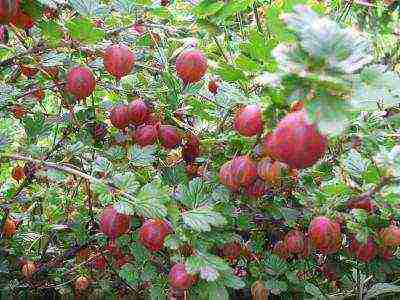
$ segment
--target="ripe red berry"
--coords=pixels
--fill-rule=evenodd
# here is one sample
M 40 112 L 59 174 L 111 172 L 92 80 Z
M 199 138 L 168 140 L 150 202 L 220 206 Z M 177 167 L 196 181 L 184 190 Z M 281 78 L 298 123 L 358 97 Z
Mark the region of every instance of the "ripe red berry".
M 380 239 L 382 240 L 383 246 L 388 247 L 395 247 L 400 246 L 400 228 L 396 226 L 392 225 L 388 227 L 381 230 L 379 234 Z
M 391 247 L 379 247 L 378 250 L 378 254 L 383 260 L 388 261 L 393 260 L 395 257 L 394 253 L 394 249 Z
M 22 65 L 20 66 L 22 74 L 29 78 L 32 78 L 38 73 L 39 69 L 34 67 L 31 67 L 27 65 Z
M 96 257 L 91 260 L 90 265 L 93 268 L 99 270 L 104 270 L 107 266 L 107 261 L 101 253 L 95 253 Z
M 14 15 L 10 22 L 15 26 L 19 28 L 25 29 L 29 29 L 33 27 L 34 25 L 34 21 L 32 17 L 33 16 L 31 16 L 19 9 L 16 15 Z
M 27 110 L 22 106 L 18 105 L 14 105 L 10 107 L 10 110 L 14 117 L 18 119 L 24 118 L 27 113 Z
M 84 276 L 80 276 L 75 282 L 75 288 L 78 292 L 81 291 L 86 290 L 89 286 L 90 285 L 90 281 Z
M 102 213 L 100 217 L 100 231 L 106 235 L 109 239 L 115 239 L 120 236 L 126 233 L 130 228 L 131 220 L 131 216 L 123 214 L 118 213 L 112 206 L 108 206 Z
M 176 61 L 176 69 L 178 76 L 182 79 L 185 84 L 194 83 L 199 82 L 206 72 L 207 68 L 207 61 L 204 55 L 200 51 L 196 50 L 192 50 L 190 51 L 184 52 L 179 55 Z
M 258 105 L 247 105 L 239 110 L 236 114 L 234 121 L 234 127 L 236 131 L 240 134 L 244 136 L 249 137 L 260 134 L 263 129 L 263 123 L 261 109 Z
M 9 40 L 9 33 L 7 27 L 4 25 L 0 25 L 0 43 L 5 44 L 7 44 Z
M 371 237 L 368 237 L 367 242 L 366 244 L 362 244 L 358 242 L 354 236 L 350 239 L 350 244 L 348 248 L 350 254 L 357 258 L 359 260 L 365 262 L 369 262 L 373 260 L 377 254 L 377 248 L 375 243 Z
M 304 235 L 301 231 L 295 230 L 291 230 L 293 231 L 290 231 L 285 235 L 284 242 L 286 244 L 287 248 L 290 253 L 297 254 L 303 252 L 305 245 L 305 239 Z
M 164 221 L 159 219 L 153 219 L 145 221 L 139 230 L 139 242 L 150 251 L 153 252 L 159 251 L 163 246 L 165 237 L 170 233 L 171 233 L 171 229 L 168 224 Z
M 67 83 L 66 87 L 68 91 L 72 94 L 78 99 L 83 99 L 91 95 L 95 88 L 96 84 L 95 79 L 91 70 L 86 67 L 82 67 L 78 66 L 73 68 L 69 70 L 67 77 Z
M 372 200 L 369 196 L 362 196 L 364 197 L 354 199 L 350 199 L 347 203 L 347 207 L 351 209 L 363 209 L 368 212 L 370 213 L 373 212 L 374 208 L 374 204 Z
M 26 261 L 23 266 L 22 269 L 22 274 L 23 274 L 25 278 L 30 279 L 36 271 L 36 268 L 35 263 L 34 263 L 30 261 Z
M 178 263 L 180 264 L 175 264 L 171 269 L 169 275 L 169 279 L 171 287 L 181 290 L 187 290 L 192 284 L 193 280 L 193 276 L 187 273 L 186 268 L 184 264 Z
M 18 167 L 14 167 L 12 171 L 12 178 L 17 181 L 20 182 L 18 181 L 22 180 L 25 176 L 24 168 L 22 167 L 16 166 Z
M 274 247 L 272 252 L 281 258 L 281 259 L 286 260 L 290 257 L 290 253 L 287 246 L 284 242 L 285 241 L 278 241 L 274 246 Z
M 217 94 L 219 86 L 216 80 L 210 80 L 208 86 L 208 90 L 215 95 Z
M 241 253 L 242 248 L 240 244 L 235 242 L 231 243 L 229 243 L 224 245 L 222 248 L 222 252 L 223 256 L 228 258 L 231 261 L 233 261 L 239 257 Z
M 3 24 L 7 24 L 17 13 L 19 9 L 19 0 L 4 0 L 0 1 L 0 23 Z
M 258 178 L 252 183 L 246 187 L 245 191 L 247 196 L 251 197 L 252 198 L 260 198 L 267 194 L 268 190 L 269 190 L 267 186 L 264 181 Z
M 264 145 L 266 152 L 276 159 L 285 163 L 294 168 L 301 169 L 309 167 L 315 164 L 325 153 L 327 145 L 326 137 L 322 136 L 317 130 L 316 126 L 310 123 L 307 119 L 306 112 L 303 110 L 288 114 L 278 123 L 277 127 L 273 132 L 265 138 Z
M 10 218 L 7 218 L 4 224 L 3 231 L 3 235 L 5 238 L 9 238 L 13 236 L 15 234 L 17 227 L 15 221 Z
M 37 101 L 40 102 L 44 99 L 45 95 L 45 93 L 43 89 L 41 88 L 39 88 L 34 91 L 34 95 Z
M 342 239 L 341 235 L 340 226 L 337 222 L 332 221 L 326 217 L 320 216 L 313 219 L 309 225 L 308 234 L 315 248 L 319 251 L 324 254 L 331 254 L 336 252 L 340 249 Z
M 133 136 L 134 142 L 144 147 L 145 146 L 154 144 L 157 138 L 158 133 L 156 128 L 157 127 L 151 124 L 147 125 L 143 124 L 137 128 L 133 134 Z
M 233 176 L 232 167 L 232 161 L 228 161 L 221 166 L 219 173 L 219 179 L 222 184 L 228 188 L 233 191 L 237 191 L 239 188 L 239 184 L 235 177 Z
M 158 136 L 159 138 L 161 143 L 164 147 L 168 149 L 172 149 L 179 145 L 181 142 L 181 137 L 179 133 L 175 127 L 168 125 L 162 125 L 159 127 Z
M 103 61 L 105 68 L 108 72 L 114 76 L 119 80 L 131 72 L 133 68 L 135 61 L 135 57 L 133 53 L 129 49 L 126 45 L 120 44 L 115 44 L 117 45 L 112 45 L 107 48 L 105 52 L 103 57 Z
M 257 168 L 255 164 L 249 156 L 238 156 L 233 159 L 231 169 L 232 175 L 235 179 L 238 184 L 245 187 L 248 186 L 256 180 L 257 176 Z
M 182 154 L 184 161 L 190 163 L 190 162 L 194 162 L 196 158 L 200 155 L 200 142 L 198 138 L 198 137 L 191 133 L 189 133 L 186 138 L 186 142 L 183 147 L 182 150 Z
M 112 109 L 110 113 L 110 120 L 113 126 L 119 129 L 123 129 L 128 126 L 130 121 L 129 118 L 129 110 L 127 105 L 123 104 L 119 104 Z
M 257 167 L 257 175 L 270 184 L 274 184 L 278 182 L 281 178 L 282 172 L 284 168 L 284 164 L 280 162 L 276 161 L 272 161 L 268 158 L 263 158 L 258 162 Z
M 128 117 L 130 122 L 135 125 L 139 125 L 143 124 L 148 117 L 149 113 L 149 109 L 146 103 L 139 99 L 131 102 L 128 106 Z

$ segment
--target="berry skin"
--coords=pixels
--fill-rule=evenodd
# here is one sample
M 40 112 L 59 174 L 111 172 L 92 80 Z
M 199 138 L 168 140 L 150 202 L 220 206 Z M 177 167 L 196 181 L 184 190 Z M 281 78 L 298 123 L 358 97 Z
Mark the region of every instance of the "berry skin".
M 181 137 L 176 128 L 172 126 L 168 125 L 162 125 L 159 127 L 158 136 L 160 141 L 163 146 L 168 149 L 172 149 L 176 147 L 181 144 Z
M 390 247 L 379 247 L 378 250 L 378 254 L 383 260 L 388 261 L 393 260 L 395 257 L 394 253 L 394 249 Z
M 380 231 L 379 236 L 382 241 L 383 245 L 386 247 L 395 247 L 400 246 L 400 229 L 396 226 L 392 225 L 386 228 L 385 228 Z
M 0 23 L 2 24 L 6 24 L 11 21 L 11 20 L 17 13 L 19 9 L 19 0 L 4 0 L 0 1 Z
M 182 80 L 186 84 L 195 83 L 201 80 L 206 72 L 207 68 L 207 61 L 204 55 L 200 51 L 196 50 L 192 50 L 181 53 L 178 57 L 176 61 L 176 70 L 178 75 Z
M 368 237 L 367 242 L 367 243 L 363 245 L 364 244 L 359 243 L 354 236 L 350 239 L 350 244 L 348 248 L 350 254 L 357 258 L 359 260 L 363 262 L 369 262 L 373 260 L 377 254 L 377 247 L 375 243 L 371 237 Z
M 374 204 L 371 198 L 367 196 L 368 197 L 364 197 L 356 199 L 350 199 L 347 203 L 347 207 L 350 209 L 363 209 L 368 212 L 370 213 L 373 212 L 374 208 Z
M 199 157 L 201 151 L 200 150 L 200 142 L 198 138 L 198 137 L 191 133 L 189 133 L 186 138 L 186 142 L 183 147 L 182 150 L 182 155 L 185 162 L 189 163 L 194 162 L 197 157 Z
M 234 121 L 234 127 L 236 131 L 240 134 L 244 136 L 249 137 L 260 134 L 263 129 L 263 123 L 261 109 L 258 105 L 247 105 L 239 110 L 236 114 Z
M 143 124 L 148 117 L 149 113 L 149 109 L 145 102 L 141 100 L 133 100 L 128 106 L 128 118 L 131 124 L 138 125 L 139 125 Z
M 78 66 L 73 68 L 69 70 L 67 77 L 67 83 L 66 87 L 68 91 L 72 94 L 78 99 L 83 99 L 91 95 L 95 88 L 96 84 L 94 76 L 91 70 L 86 67 L 82 67 Z
M 184 264 L 178 263 L 180 264 L 175 264 L 171 269 L 169 273 L 169 280 L 171 287 L 172 287 L 179 290 L 186 290 L 190 288 L 193 282 L 193 276 L 187 273 L 186 268 Z
M 7 218 L 4 225 L 3 230 L 3 235 L 5 238 L 9 238 L 13 236 L 15 234 L 16 230 L 16 225 L 15 221 L 9 218 Z
M 216 80 L 211 80 L 208 85 L 208 89 L 212 94 L 216 95 L 218 92 L 219 85 L 218 84 Z
M 20 67 L 21 69 L 21 73 L 27 77 L 30 78 L 32 78 L 38 73 L 39 69 L 25 65 L 21 65 Z
M 290 257 L 290 253 L 288 248 L 284 241 L 278 241 L 274 246 L 273 250 L 272 252 L 281 258 L 281 259 L 286 260 Z
M 12 178 L 17 181 L 19 182 L 21 180 L 25 177 L 24 167 L 20 167 L 16 166 L 18 167 L 14 167 L 12 171 Z
M 146 146 L 154 144 L 157 138 L 158 133 L 156 128 L 157 127 L 151 124 L 147 125 L 143 124 L 136 129 L 133 135 L 134 142 L 138 144 L 143 147 Z
M 238 182 L 233 175 L 232 170 L 232 161 L 229 161 L 222 165 L 219 172 L 219 179 L 221 183 L 232 191 L 237 191 L 239 188 L 239 184 Z
M 303 252 L 305 245 L 305 238 L 303 233 L 297 230 L 293 230 L 289 232 L 285 235 L 284 242 L 285 243 L 289 252 L 293 254 L 297 254 Z
M 42 88 L 38 88 L 40 89 L 36 89 L 34 92 L 34 95 L 36 99 L 38 102 L 42 102 L 43 98 L 44 100 L 45 94 L 45 93 L 43 89 Z
M 280 179 L 282 174 L 282 170 L 284 169 L 284 164 L 280 162 L 276 161 L 272 161 L 268 158 L 263 158 L 258 162 L 257 169 L 257 173 L 259 177 L 260 177 L 268 183 L 273 184 L 277 183 Z
M 319 251 L 324 254 L 330 254 L 334 253 L 338 251 L 341 245 L 342 238 L 341 237 L 340 225 L 336 222 L 332 221 L 325 217 L 321 216 L 319 217 L 315 217 L 311 222 L 309 226 L 308 233 L 314 247 Z
M 257 168 L 256 166 L 249 156 L 237 156 L 239 157 L 235 157 L 232 161 L 231 169 L 232 175 L 235 179 L 235 180 L 240 186 L 244 186 L 244 187 L 248 186 L 254 182 L 256 180 L 257 176 Z
M 116 209 L 115 210 L 112 206 L 108 206 L 102 213 L 100 217 L 100 231 L 104 233 L 107 237 L 111 239 L 115 239 L 120 236 L 128 232 L 130 228 L 131 220 L 131 216 L 118 213 Z
M 133 53 L 129 49 L 126 45 L 121 44 L 117 44 L 108 47 L 105 52 L 103 57 L 103 61 L 105 68 L 108 72 L 114 76 L 119 80 L 131 72 L 133 68 L 135 61 L 135 57 Z
M 301 110 L 289 114 L 280 121 L 272 134 L 267 135 L 264 141 L 264 147 L 267 153 L 268 153 L 274 158 L 289 165 L 291 168 L 302 169 L 312 166 L 324 155 L 327 147 L 327 139 L 318 132 L 316 126 L 308 122 L 305 110 Z
M 225 244 L 222 248 L 222 252 L 223 256 L 228 258 L 231 261 L 233 261 L 239 257 L 242 249 L 241 245 L 237 243 L 227 243 L 229 244 Z
M 22 29 L 29 29 L 33 27 L 34 25 L 34 21 L 32 17 L 26 13 L 19 9 L 16 15 L 14 15 L 14 16 L 10 22 L 15 26 Z
M 10 107 L 10 110 L 13 115 L 16 119 L 20 119 L 26 116 L 27 112 L 26 108 L 22 106 L 18 105 L 14 105 Z
M 158 219 L 152 219 L 145 221 L 139 230 L 139 242 L 144 246 L 151 252 L 156 252 L 160 250 L 163 246 L 165 237 L 170 233 L 171 233 L 171 229 L 167 223 L 162 220 Z
M 264 181 L 258 178 L 251 184 L 245 188 L 246 195 L 252 198 L 260 198 L 267 194 L 268 190 L 269 190 Z
M 23 266 L 22 269 L 22 274 L 23 274 L 25 278 L 30 279 L 36 271 L 36 267 L 34 263 L 30 261 L 26 261 Z
M 85 290 L 89 287 L 90 283 L 89 279 L 84 276 L 80 276 L 75 282 L 75 288 L 77 291 L 81 291 Z
M 123 129 L 128 126 L 130 121 L 129 118 L 129 110 L 127 105 L 123 104 L 119 104 L 112 109 L 110 113 L 110 120 L 113 126 L 119 129 Z

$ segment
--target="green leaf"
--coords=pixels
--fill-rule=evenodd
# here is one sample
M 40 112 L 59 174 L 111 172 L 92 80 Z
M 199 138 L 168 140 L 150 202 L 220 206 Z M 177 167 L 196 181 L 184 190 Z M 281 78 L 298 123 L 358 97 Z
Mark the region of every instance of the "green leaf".
M 180 202 L 181 202 L 188 207 L 194 208 L 203 204 L 207 201 L 206 188 L 206 182 L 201 178 L 195 178 L 189 182 L 189 185 L 182 188 L 182 196 L 178 198 Z
M 228 265 L 226 261 L 222 259 L 222 258 L 212 254 L 207 253 L 205 254 L 200 254 L 205 260 L 209 266 L 219 271 L 224 272 L 230 272 L 231 270 L 230 266 Z
M 118 174 L 113 177 L 113 183 L 114 183 L 116 187 L 129 193 L 132 194 L 136 193 L 136 192 L 140 185 L 139 184 L 136 179 L 136 177 L 134 173 L 130 172 L 127 172 L 123 174 Z
M 119 276 L 130 284 L 134 285 L 138 283 L 139 283 L 140 277 L 140 273 L 138 273 L 135 266 L 131 264 L 125 264 L 121 269 L 119 272 Z
M 235 289 L 241 289 L 245 287 L 245 282 L 237 276 L 231 273 L 228 273 L 223 275 L 222 278 L 222 282 L 223 282 L 225 286 Z
M 112 206 L 117 210 L 118 213 L 128 215 L 134 215 L 135 213 L 135 211 L 132 205 L 126 202 L 121 201 L 117 203 Z
M 251 1 L 247 0 L 238 0 L 234 1 L 231 1 L 224 5 L 222 9 L 218 11 L 218 19 L 221 23 L 225 19 L 234 15 L 239 12 L 245 11 L 249 6 L 253 4 L 254 0 Z
M 210 207 L 203 207 L 182 213 L 183 222 L 188 226 L 194 230 L 199 231 L 211 231 L 211 225 L 216 226 L 221 226 L 226 224 L 226 220 L 220 213 L 212 211 Z
M 98 43 L 104 39 L 105 34 L 100 28 L 95 28 L 93 24 L 90 20 L 85 18 L 79 19 L 74 19 L 68 22 L 66 25 L 72 38 L 73 38 L 79 41 L 87 43 L 92 44 Z
M 67 55 L 64 53 L 48 52 L 50 53 L 45 53 L 42 58 L 42 65 L 47 67 L 51 67 L 61 65 L 63 65 L 66 59 L 67 59 Z
M 134 166 L 135 167 L 142 167 L 149 166 L 154 162 L 155 158 L 155 147 L 153 146 L 141 147 L 136 144 L 132 146 L 130 156 L 130 165 Z
M 400 286 L 388 283 L 377 283 L 371 287 L 368 291 L 366 295 L 366 298 L 369 299 L 374 298 L 381 295 L 391 293 L 399 293 L 400 291 Z
M 319 288 L 311 283 L 306 283 L 305 288 L 305 290 L 306 292 L 314 297 L 316 298 L 314 299 L 326 299 L 326 297 L 324 296 Z
M 348 153 L 346 158 L 342 160 L 344 161 L 343 162 L 345 169 L 352 177 L 357 178 L 362 178 L 364 172 L 367 170 L 368 166 L 368 160 L 363 158 L 360 153 L 355 150 L 356 149 L 351 149 Z
M 275 279 L 268 279 L 270 280 L 266 280 L 265 286 L 275 295 L 278 295 L 282 293 L 283 292 L 287 291 L 288 287 L 287 283 L 283 281 L 273 280 Z
M 216 70 L 216 74 L 220 76 L 223 80 L 230 82 L 233 82 L 238 80 L 245 79 L 245 76 L 241 70 L 228 65 L 224 65 L 226 66 L 221 67 Z
M 199 18 L 205 18 L 208 16 L 213 15 L 221 9 L 224 5 L 222 2 L 213 0 L 202 0 L 198 5 L 193 8 L 193 14 L 197 16 Z
M 349 106 L 348 102 L 341 99 L 332 97 L 326 94 L 322 94 L 317 97 L 311 101 L 306 104 L 307 114 L 308 117 L 312 123 L 316 123 L 320 132 L 325 135 L 338 135 L 342 133 L 345 129 L 348 124 L 348 116 Z
M 106 158 L 105 157 L 97 156 L 94 163 L 94 171 L 108 173 L 112 171 L 113 169 L 112 163 Z
M 200 269 L 206 265 L 206 264 L 205 260 L 198 256 L 192 256 L 188 257 L 185 263 L 185 266 L 188 273 L 193 274 L 200 272 Z
M 258 63 L 247 57 L 243 55 L 241 55 L 235 60 L 235 64 L 241 69 L 245 70 L 249 72 L 254 73 L 260 70 L 260 67 Z
M 68 0 L 69 3 L 80 15 L 87 16 L 99 17 L 107 15 L 108 11 L 109 11 L 106 6 L 101 3 L 100 1 L 94 0 L 87 0 L 83 1 L 77 0 Z
M 63 36 L 63 33 L 61 28 L 60 25 L 53 21 L 48 21 L 44 22 L 39 22 L 38 25 L 42 32 L 42 37 L 44 41 L 52 47 L 57 47 L 61 41 Z
M 214 299 L 223 300 L 229 300 L 229 296 L 228 292 L 225 287 L 222 286 L 214 282 L 210 282 L 208 286 L 208 292 L 209 300 L 216 300 Z

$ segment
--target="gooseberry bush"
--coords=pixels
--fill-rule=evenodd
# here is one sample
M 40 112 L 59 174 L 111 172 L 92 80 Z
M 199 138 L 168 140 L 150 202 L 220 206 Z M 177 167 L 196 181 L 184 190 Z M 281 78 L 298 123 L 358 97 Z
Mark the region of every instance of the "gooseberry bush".
M 0 290 L 6 296 L 36 295 L 55 298 L 64 295 L 150 299 L 341 299 L 352 297 L 369 299 L 386 294 L 400 293 L 399 277 L 400 215 L 400 150 L 399 139 L 400 85 L 398 57 L 399 18 L 394 1 L 328 1 L 296 0 L 280 1 L 246 0 L 157 1 L 145 0 L 0 0 Z

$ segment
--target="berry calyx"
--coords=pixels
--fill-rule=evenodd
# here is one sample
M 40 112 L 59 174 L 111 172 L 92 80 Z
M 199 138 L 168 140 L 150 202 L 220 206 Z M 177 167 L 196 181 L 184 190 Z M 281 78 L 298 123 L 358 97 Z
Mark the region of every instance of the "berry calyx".
M 2 232 L 4 237 L 6 238 L 10 238 L 11 237 L 15 234 L 17 227 L 15 221 L 8 217 L 5 221 L 3 228 L 3 232 Z
M 19 182 L 21 180 L 25 177 L 25 172 L 23 167 L 16 166 L 18 167 L 14 167 L 12 171 L 12 178 L 17 181 Z
M 35 263 L 34 263 L 30 261 L 26 261 L 23 266 L 22 269 L 22 273 L 24 277 L 28 279 L 32 278 L 33 274 L 36 272 L 36 268 Z

